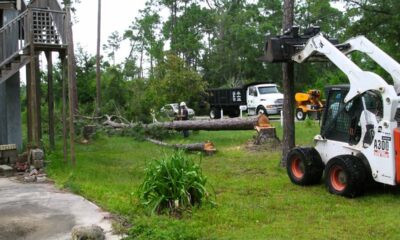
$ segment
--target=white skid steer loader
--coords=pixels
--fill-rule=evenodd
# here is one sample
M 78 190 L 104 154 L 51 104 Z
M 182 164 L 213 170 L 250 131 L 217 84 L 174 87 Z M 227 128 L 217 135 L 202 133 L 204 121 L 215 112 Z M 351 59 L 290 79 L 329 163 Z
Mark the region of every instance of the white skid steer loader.
M 348 197 L 355 197 L 363 193 L 365 183 L 369 178 L 377 182 L 390 185 L 400 185 L 400 129 L 398 123 L 400 116 L 399 104 L 400 80 L 400 64 L 398 63 L 363 36 L 352 38 L 339 48 L 334 45 L 320 33 L 308 40 L 303 49 L 292 56 L 292 60 L 298 63 L 306 62 L 309 58 L 323 57 L 328 59 L 347 75 L 350 84 L 326 87 L 327 100 L 321 125 L 321 133 L 314 138 L 315 147 L 297 147 L 291 150 L 287 156 L 287 172 L 292 182 L 299 185 L 309 185 L 318 183 L 321 179 L 323 171 L 326 185 L 330 193 Z M 392 76 L 394 85 L 390 85 L 381 77 L 372 72 L 362 70 L 345 55 L 354 51 L 361 51 L 369 56 Z

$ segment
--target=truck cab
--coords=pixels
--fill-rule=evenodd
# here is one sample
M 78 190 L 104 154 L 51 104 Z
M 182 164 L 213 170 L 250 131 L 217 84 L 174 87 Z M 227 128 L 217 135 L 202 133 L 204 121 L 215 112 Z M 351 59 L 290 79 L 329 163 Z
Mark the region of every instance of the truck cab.
M 272 115 L 278 114 L 282 111 L 283 103 L 283 94 L 279 92 L 276 84 L 257 84 L 255 85 L 248 85 L 246 93 L 247 97 L 247 102 L 248 114 L 251 115 L 261 114 Z

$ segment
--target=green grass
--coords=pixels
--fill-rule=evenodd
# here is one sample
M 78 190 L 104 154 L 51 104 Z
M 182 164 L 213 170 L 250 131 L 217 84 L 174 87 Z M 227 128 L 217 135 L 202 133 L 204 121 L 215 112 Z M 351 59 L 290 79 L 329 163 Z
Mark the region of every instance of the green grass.
M 49 175 L 55 180 L 57 185 L 67 187 L 76 192 L 97 203 L 105 209 L 126 217 L 134 227 L 130 232 L 135 239 L 396 239 L 400 238 L 400 230 L 397 223 L 400 213 L 400 196 L 395 189 L 379 186 L 367 192 L 365 196 L 355 199 L 347 199 L 329 194 L 323 184 L 310 187 L 293 186 L 286 174 L 286 170 L 278 167 L 282 151 L 250 151 L 245 148 L 246 144 L 254 135 L 254 131 L 221 131 L 219 132 L 202 132 L 190 135 L 188 140 L 177 135 L 171 142 L 198 142 L 208 140 L 214 142 L 219 152 L 212 156 L 200 158 L 197 154 L 188 154 L 196 161 L 201 162 L 204 175 L 208 177 L 209 188 L 214 188 L 217 206 L 206 205 L 199 208 L 195 208 L 180 219 L 163 216 L 149 215 L 139 207 L 138 200 L 133 194 L 143 180 L 146 163 L 171 153 L 170 149 L 162 148 L 146 142 L 137 142 L 127 137 L 98 137 L 91 145 L 77 145 L 77 167 L 73 169 L 63 164 L 60 150 L 47 157 L 52 161 L 48 168 Z M 296 125 L 296 144 L 301 145 L 312 145 L 312 138 L 318 131 L 318 125 L 301 122 Z M 282 134 L 281 128 L 277 127 L 278 136 Z

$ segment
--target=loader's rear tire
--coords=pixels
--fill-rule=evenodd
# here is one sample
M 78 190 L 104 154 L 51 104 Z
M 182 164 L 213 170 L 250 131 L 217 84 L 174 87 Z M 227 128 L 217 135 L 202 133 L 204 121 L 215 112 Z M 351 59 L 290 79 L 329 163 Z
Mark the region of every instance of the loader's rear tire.
M 325 170 L 325 183 L 330 193 L 351 198 L 358 196 L 362 194 L 364 190 L 364 186 L 366 178 L 366 171 L 364 166 L 360 159 L 354 156 L 339 156 L 330 160 L 327 164 Z
M 296 119 L 300 121 L 301 121 L 305 120 L 306 116 L 306 113 L 303 112 L 301 108 L 298 108 L 296 111 Z
M 288 153 L 286 165 L 288 175 L 290 179 L 294 184 L 306 186 L 304 185 L 310 185 L 319 183 L 321 179 L 323 170 L 323 164 L 321 159 L 317 151 L 313 148 L 294 148 Z

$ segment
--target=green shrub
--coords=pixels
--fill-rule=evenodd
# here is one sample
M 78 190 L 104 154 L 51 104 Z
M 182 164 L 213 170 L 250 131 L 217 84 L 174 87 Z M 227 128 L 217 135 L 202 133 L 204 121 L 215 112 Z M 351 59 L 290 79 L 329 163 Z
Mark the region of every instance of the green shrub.
M 200 166 L 194 162 L 181 151 L 175 151 L 172 155 L 150 163 L 146 169 L 145 178 L 138 191 L 140 202 L 144 207 L 149 209 L 152 213 L 156 213 L 160 214 L 165 212 L 175 214 L 179 214 L 181 211 L 196 205 L 200 205 L 203 201 L 209 201 L 209 194 L 205 187 L 207 180 L 203 175 Z

